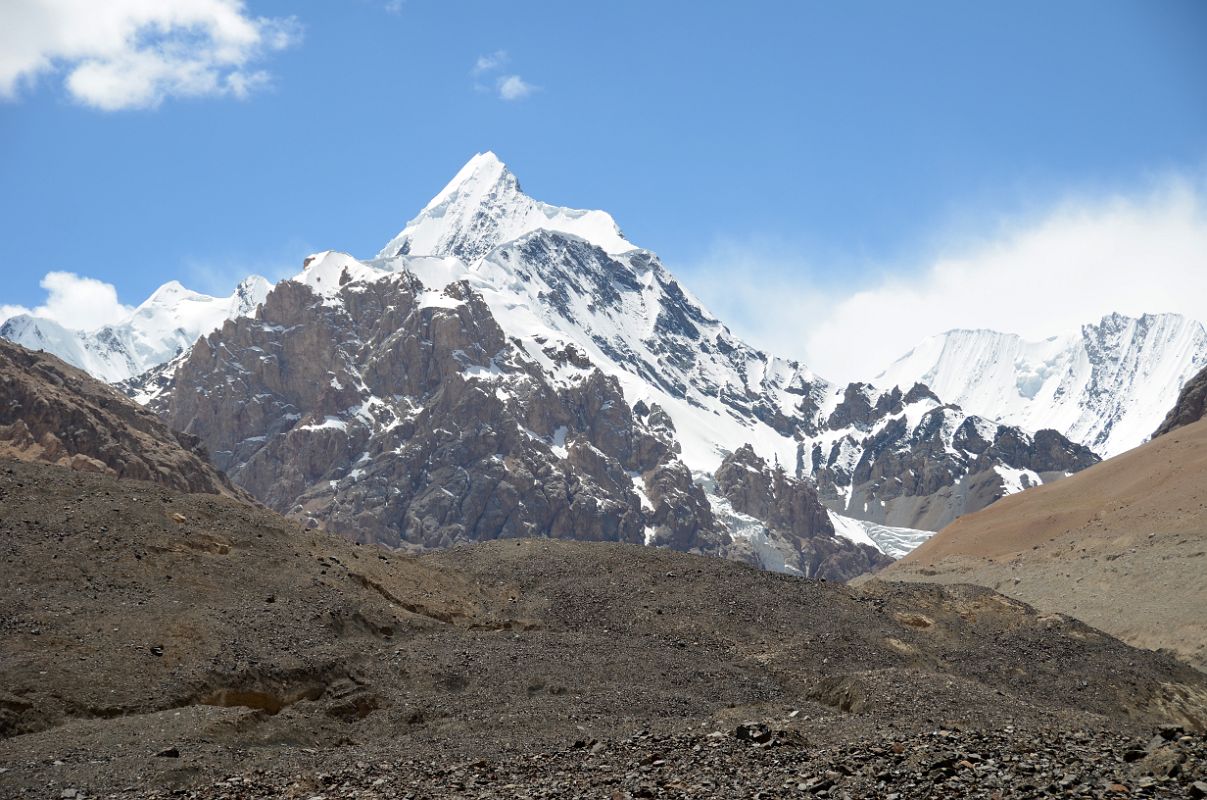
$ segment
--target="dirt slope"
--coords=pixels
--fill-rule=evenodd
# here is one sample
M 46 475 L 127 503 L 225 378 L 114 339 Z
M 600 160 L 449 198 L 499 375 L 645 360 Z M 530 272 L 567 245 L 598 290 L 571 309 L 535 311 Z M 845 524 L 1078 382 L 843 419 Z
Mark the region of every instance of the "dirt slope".
M 213 467 L 196 437 L 172 431 L 153 413 L 137 405 L 106 384 L 48 354 L 31 351 L 0 338 L 0 457 L 41 461 L 79 470 L 152 481 L 183 491 L 215 493 L 250 498 L 232 487 L 225 475 Z
M 0 463 L 0 737 L 0 796 L 200 786 L 203 796 L 247 796 L 214 781 L 233 774 L 258 775 L 268 796 L 283 796 L 291 776 L 346 770 L 364 779 L 363 758 L 420 780 L 439 765 L 497 764 L 499 796 L 509 796 L 506 766 L 572 748 L 575 741 L 617 743 L 642 728 L 690 754 L 715 728 L 730 731 L 743 719 L 775 719 L 792 741 L 856 750 L 842 763 L 859 763 L 857 743 L 900 735 L 928 753 L 946 741 L 926 738 L 936 725 L 1010 732 L 1005 740 L 1051 741 L 1052 730 L 1078 737 L 1100 759 L 1166 721 L 1201 729 L 1207 717 L 1207 677 L 1161 654 L 1136 651 L 1067 617 L 1045 615 L 983 589 L 892 584 L 859 590 L 772 574 L 724 561 L 638 546 L 529 540 L 498 541 L 416 558 L 359 546 L 227 498 L 170 491 L 157 485 L 21 462 Z M 597 756 L 626 775 L 630 746 L 604 743 Z
M 1176 428 L 1144 445 L 1063 480 L 1006 497 L 985 510 L 959 519 L 913 552 L 876 576 L 888 580 L 973 583 L 987 586 L 1040 608 L 1069 614 L 1140 647 L 1170 648 L 1201 668 L 1207 668 L 1207 490 L 1207 419 Z

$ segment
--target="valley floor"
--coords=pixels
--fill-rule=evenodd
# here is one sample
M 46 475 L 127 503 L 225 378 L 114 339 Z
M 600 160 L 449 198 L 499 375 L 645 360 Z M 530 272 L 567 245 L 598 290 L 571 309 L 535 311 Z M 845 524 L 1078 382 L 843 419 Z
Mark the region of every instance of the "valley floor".
M 536 540 L 497 541 L 415 557 L 352 544 L 231 498 L 173 492 L 160 486 L 30 463 L 0 462 L 0 795 L 6 798 L 677 797 L 915 797 L 1126 796 L 1194 797 L 1196 781 L 1207 781 L 1207 676 L 1164 654 L 1135 649 L 1078 622 L 975 587 L 877 583 L 859 589 L 769 573 L 726 561 L 634 545 Z

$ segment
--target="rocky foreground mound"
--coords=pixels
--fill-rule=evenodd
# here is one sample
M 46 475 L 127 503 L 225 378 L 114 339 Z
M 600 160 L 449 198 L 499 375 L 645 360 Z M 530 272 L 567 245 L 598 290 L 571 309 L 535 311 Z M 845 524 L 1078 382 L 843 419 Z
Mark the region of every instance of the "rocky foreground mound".
M 0 338 L 0 457 L 47 462 L 79 470 L 156 482 L 181 491 L 247 496 L 240 490 L 234 489 L 224 475 L 210 465 L 198 438 L 170 430 L 155 414 L 136 405 L 108 385 L 46 353 L 31 351 Z
M 4 642 L 0 673 L 0 795 L 10 797 L 164 796 L 175 791 L 197 797 L 666 796 L 936 796 L 1003 796 L 1050 784 L 1091 795 L 1114 792 L 1113 783 L 1165 797 L 1186 794 L 1203 775 L 1207 677 L 1163 654 L 1137 650 L 1065 616 L 1045 614 L 981 588 L 883 583 L 864 590 L 759 571 L 739 564 L 636 545 L 509 539 L 417 557 L 356 545 L 230 499 L 24 462 L 0 464 L 0 624 Z

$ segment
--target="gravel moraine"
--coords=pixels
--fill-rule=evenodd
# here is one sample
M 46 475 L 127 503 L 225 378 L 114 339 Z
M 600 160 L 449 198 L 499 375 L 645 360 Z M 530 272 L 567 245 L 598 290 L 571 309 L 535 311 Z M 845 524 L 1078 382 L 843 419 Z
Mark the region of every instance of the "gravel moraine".
M 230 777 L 205 788 L 156 792 L 145 797 L 167 800 L 234 800 L 238 798 L 427 798 L 431 797 L 536 798 L 602 797 L 611 799 L 712 797 L 771 798 L 800 797 L 902 800 L 913 798 L 1186 798 L 1207 797 L 1207 737 L 1165 727 L 1148 741 L 1097 732 L 1013 731 L 978 732 L 938 729 L 922 734 L 816 748 L 795 730 L 754 723 L 727 732 L 664 736 L 641 732 L 627 739 L 607 742 L 580 740 L 562 751 L 529 754 L 506 760 L 482 760 L 452 765 L 429 760 L 379 761 L 367 752 L 352 755 L 352 762 L 289 775 L 263 771 Z

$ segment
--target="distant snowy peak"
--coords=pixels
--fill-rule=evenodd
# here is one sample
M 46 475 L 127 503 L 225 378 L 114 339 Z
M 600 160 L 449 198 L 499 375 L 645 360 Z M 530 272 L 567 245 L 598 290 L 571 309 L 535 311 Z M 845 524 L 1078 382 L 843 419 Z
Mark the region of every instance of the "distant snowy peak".
M 1115 312 L 1072 333 L 1032 342 L 1015 335 L 985 330 L 954 330 L 925 340 L 875 379 L 885 385 L 922 381 L 947 400 L 959 404 L 969 411 L 1032 430 L 1052 428 L 1108 457 L 1141 444 L 1159 422 L 1184 383 L 1207 363 L 1207 331 L 1201 323 L 1175 314 L 1147 314 L 1135 319 Z
M 378 254 L 378 258 L 390 258 L 403 255 L 455 256 L 471 264 L 501 245 L 537 230 L 557 231 L 580 237 L 615 255 L 633 249 L 609 214 L 596 210 L 579 210 L 553 206 L 534 200 L 523 193 L 517 179 L 493 153 L 488 151 L 474 156 L 442 191 Z
M 251 276 L 239 284 L 230 296 L 214 297 L 189 290 L 175 280 L 159 287 L 124 320 L 92 331 L 70 329 L 50 320 L 24 315 L 12 318 L 0 325 L 0 336 L 29 348 L 48 352 L 106 382 L 123 381 L 170 360 L 189 347 L 202 335 L 219 327 L 225 320 L 253 313 L 273 286 L 263 277 Z
M 81 368 L 99 378 L 106 379 L 104 375 L 93 370 L 96 360 L 92 358 L 87 347 L 88 341 L 84 335 L 77 331 L 70 330 L 51 320 L 25 314 L 21 314 L 5 320 L 0 326 L 0 337 L 19 344 L 28 349 L 36 351 L 40 350 L 53 354 L 69 364 Z

